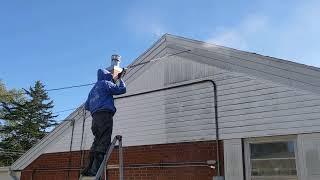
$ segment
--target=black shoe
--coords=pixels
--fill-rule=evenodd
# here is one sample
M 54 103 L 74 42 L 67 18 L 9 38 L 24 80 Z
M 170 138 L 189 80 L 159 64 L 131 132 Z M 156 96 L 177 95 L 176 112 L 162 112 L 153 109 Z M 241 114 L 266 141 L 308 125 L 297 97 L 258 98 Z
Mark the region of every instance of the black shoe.
M 91 170 L 94 159 L 94 152 L 92 151 L 90 151 L 89 157 L 89 161 L 87 166 L 81 171 L 81 174 L 84 176 L 92 176 L 93 173 L 89 170 Z
M 102 162 L 103 162 L 104 156 L 106 154 L 102 153 L 96 153 L 94 156 L 94 160 L 91 168 L 91 172 L 95 174 L 96 174 L 99 169 Z
M 81 173 L 82 176 L 91 176 L 89 177 L 95 176 L 95 174 L 89 170 L 85 170 L 87 171 L 83 170 Z

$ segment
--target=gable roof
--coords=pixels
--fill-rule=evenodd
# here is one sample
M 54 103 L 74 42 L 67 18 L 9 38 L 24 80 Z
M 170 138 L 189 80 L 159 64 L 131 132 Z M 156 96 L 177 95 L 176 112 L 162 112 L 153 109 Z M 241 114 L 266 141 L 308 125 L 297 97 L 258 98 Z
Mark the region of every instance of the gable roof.
M 243 73 L 253 77 L 256 77 L 268 80 L 282 84 L 299 89 L 319 94 L 320 90 L 320 68 L 306 65 L 281 59 L 271 57 L 249 52 L 234 49 L 226 47 L 195 40 L 189 39 L 182 37 L 166 34 L 148 51 L 144 55 L 143 59 L 137 59 L 133 64 L 149 61 L 157 53 L 164 51 L 166 55 L 180 52 L 184 52 L 176 56 L 178 56 L 197 61 L 231 71 Z M 143 73 L 143 69 L 147 69 L 151 63 L 144 65 L 147 68 L 139 67 L 140 72 L 135 74 L 137 76 Z M 133 69 L 132 71 L 138 71 Z
M 290 86 L 296 88 L 319 94 L 320 86 L 320 69 L 315 67 L 305 65 L 284 60 L 261 55 L 207 43 L 200 41 L 185 38 L 168 34 L 165 34 L 148 49 L 135 60 L 131 65 L 136 65 L 140 63 L 147 62 L 156 58 L 163 57 L 167 57 L 173 54 L 186 58 L 231 71 L 243 73 L 251 76 L 269 80 Z M 12 170 L 22 170 L 43 153 L 50 143 L 54 143 L 57 138 L 70 127 L 70 121 L 64 121 L 61 125 L 56 128 L 17 160 L 12 166 Z M 151 63 L 147 63 L 130 69 L 125 77 L 125 80 L 128 85 L 135 79 L 151 66 Z M 65 120 L 72 119 L 78 120 L 77 115 L 81 111 L 81 107 L 80 107 L 69 115 Z

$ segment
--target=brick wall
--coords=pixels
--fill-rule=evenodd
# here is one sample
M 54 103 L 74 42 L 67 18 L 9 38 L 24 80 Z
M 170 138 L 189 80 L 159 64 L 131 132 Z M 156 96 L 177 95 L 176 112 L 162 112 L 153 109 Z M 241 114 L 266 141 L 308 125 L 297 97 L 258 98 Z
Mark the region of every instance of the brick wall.
M 195 142 L 153 145 L 125 147 L 124 150 L 125 178 L 135 180 L 203 180 L 211 180 L 212 175 L 215 175 L 215 170 L 200 162 L 205 162 L 208 160 L 216 160 L 216 150 L 214 141 L 205 141 L 201 142 Z M 64 180 L 78 179 L 81 159 L 80 160 L 81 153 L 79 151 L 71 153 L 67 152 L 43 154 L 22 171 L 21 179 L 24 180 L 52 180 Z M 112 154 L 111 158 L 108 165 L 118 165 L 118 153 L 116 148 Z M 109 170 L 109 176 L 111 180 L 118 179 L 118 169 L 113 168 Z M 221 151 L 220 150 L 221 168 L 223 171 L 223 150 L 222 143 L 220 143 Z M 85 151 L 84 155 L 86 163 L 89 152 Z

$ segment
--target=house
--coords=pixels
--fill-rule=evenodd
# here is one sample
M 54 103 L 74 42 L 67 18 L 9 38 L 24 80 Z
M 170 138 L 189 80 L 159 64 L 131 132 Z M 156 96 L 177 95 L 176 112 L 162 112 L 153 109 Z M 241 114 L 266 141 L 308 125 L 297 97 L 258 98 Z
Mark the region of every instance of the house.
M 5 167 L 7 166 L 3 167 L 0 167 L 0 179 L 3 180 L 10 180 L 11 178 L 9 174 L 9 167 Z
M 114 135 L 123 135 L 125 174 L 126 179 L 155 179 L 208 180 L 220 174 L 227 180 L 252 180 L 269 179 L 316 180 L 320 178 L 320 68 L 313 67 L 288 61 L 211 44 L 199 41 L 166 34 L 134 61 L 132 65 L 140 64 L 129 70 L 125 78 L 128 87 L 127 94 L 115 99 L 118 111 L 114 119 Z M 13 164 L 11 170 L 22 179 L 77 179 L 80 166 L 85 163 L 93 137 L 90 130 L 91 116 L 80 107 L 68 116 L 66 120 Z M 108 165 L 110 179 L 118 179 L 118 166 L 117 151 L 115 150 Z

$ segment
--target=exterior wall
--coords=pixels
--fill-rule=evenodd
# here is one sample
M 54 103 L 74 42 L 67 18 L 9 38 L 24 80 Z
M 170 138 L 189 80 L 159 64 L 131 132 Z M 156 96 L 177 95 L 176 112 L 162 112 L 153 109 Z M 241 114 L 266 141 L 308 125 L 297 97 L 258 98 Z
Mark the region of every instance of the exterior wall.
M 225 180 L 243 180 L 244 178 L 243 156 L 242 149 L 242 140 L 240 139 L 232 139 L 228 140 L 225 140 L 224 143 L 224 160 L 225 168 L 224 166 L 225 172 Z
M 140 97 L 132 97 L 116 100 L 116 104 L 118 111 L 114 118 L 114 126 L 113 135 L 121 134 L 123 137 L 123 146 L 133 146 L 153 144 L 161 144 L 183 142 L 213 140 L 215 136 L 214 109 L 213 106 L 213 86 L 209 83 L 204 83 L 155 93 L 138 96 Z M 47 147 L 45 153 L 69 151 L 71 142 L 72 128 L 69 124 L 69 130 L 58 136 L 56 142 Z M 80 150 L 82 130 L 83 116 L 75 122 L 72 150 Z M 89 149 L 92 143 L 93 139 L 91 131 L 91 117 L 87 116 L 85 123 L 83 149 Z
M 320 99 L 319 95 L 262 79 L 255 78 L 244 74 L 232 72 L 180 57 L 171 57 L 162 60 L 144 70 L 142 74 L 128 84 L 128 93 L 134 93 L 152 90 L 175 84 L 196 81 L 203 79 L 211 79 L 216 82 L 218 89 L 218 104 L 220 135 L 222 139 L 244 138 L 304 133 L 320 131 L 320 123 L 317 119 L 320 115 Z M 170 143 L 188 141 L 215 140 L 215 130 L 213 104 L 213 89 L 209 82 L 192 86 L 116 100 L 118 111 L 114 119 L 114 135 L 122 134 L 124 138 L 124 145 L 129 146 Z M 54 152 L 69 151 L 72 126 L 69 130 L 59 136 L 58 141 L 47 148 L 46 153 Z M 81 112 L 76 122 L 73 140 L 73 150 L 80 150 L 83 116 Z M 84 136 L 84 149 L 89 149 L 93 138 L 90 128 L 91 120 L 87 113 Z
M 150 180 L 155 179 L 174 179 L 183 180 L 187 179 L 191 180 L 206 179 L 211 180 L 215 173 L 215 170 L 210 168 L 206 163 L 207 160 L 216 160 L 215 143 L 211 141 L 206 141 L 202 142 L 184 143 L 164 144 L 158 145 L 136 146 L 128 147 L 124 148 L 125 179 L 133 178 L 138 180 L 142 180 L 146 179 Z M 79 151 L 70 153 L 68 152 L 53 153 L 43 154 L 23 170 L 21 180 L 27 180 L 31 178 L 34 180 L 41 179 L 78 179 L 81 156 Z M 114 150 L 108 166 L 110 179 L 118 179 L 118 170 L 113 168 L 118 164 L 118 154 L 116 150 Z M 221 167 L 223 167 L 223 143 L 220 144 L 221 150 L 220 158 L 222 162 Z M 85 153 L 85 160 L 88 161 L 88 150 Z M 171 166 L 166 166 L 163 164 L 171 164 Z M 72 170 L 68 171 L 70 166 Z
M 247 74 L 259 78 L 282 84 L 300 89 L 302 89 L 319 94 L 320 86 L 320 68 L 305 65 L 271 57 L 248 52 L 241 51 L 234 49 L 210 44 L 184 38 L 168 37 L 167 38 L 167 48 L 172 49 L 170 52 L 175 52 L 188 49 L 188 50 L 192 50 L 188 53 L 183 53 L 179 55 L 191 59 L 221 68 L 236 72 Z
M 314 93 L 278 83 L 272 82 L 264 79 L 251 76 L 247 74 L 233 72 L 225 70 L 205 64 L 203 59 L 202 63 L 198 62 L 202 57 L 192 60 L 179 57 L 171 57 L 150 67 L 146 70 L 134 81 L 130 85 L 140 90 L 152 87 L 157 87 L 191 80 L 202 79 L 212 79 L 217 83 L 218 93 L 218 108 L 219 116 L 220 138 L 225 139 L 269 136 L 278 135 L 295 134 L 320 131 L 320 122 L 317 120 L 320 115 L 320 99 L 319 95 Z M 196 94 L 197 90 L 192 92 Z M 227 64 L 225 69 L 228 69 Z
M 0 167 L 0 179 L 3 180 L 11 180 L 12 179 L 9 175 L 9 167 Z
M 289 136 L 277 136 L 271 137 L 259 138 L 259 142 L 268 141 L 272 142 L 279 141 L 279 139 L 286 139 L 284 138 L 292 139 L 296 139 L 297 144 L 296 147 L 296 163 L 297 175 L 299 180 L 319 180 L 320 178 L 319 172 L 320 162 L 320 133 L 312 133 L 310 134 L 301 134 Z M 244 161 L 242 153 L 242 146 L 241 139 L 232 139 L 228 140 L 224 140 L 224 148 L 225 180 L 239 180 L 243 179 Z M 246 174 L 250 173 L 249 172 L 248 167 L 246 167 Z M 245 153 L 249 153 L 248 152 L 248 149 L 244 148 Z M 246 160 L 248 164 L 249 159 Z M 249 155 L 247 154 L 247 158 Z M 247 175 L 247 179 L 249 178 Z
M 298 135 L 297 143 L 298 145 L 299 168 L 300 170 L 300 179 L 307 180 L 316 180 L 320 179 L 320 134 L 318 133 L 314 133 L 312 134 L 302 134 Z

